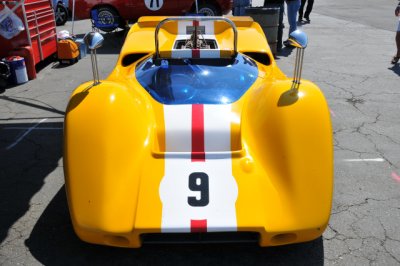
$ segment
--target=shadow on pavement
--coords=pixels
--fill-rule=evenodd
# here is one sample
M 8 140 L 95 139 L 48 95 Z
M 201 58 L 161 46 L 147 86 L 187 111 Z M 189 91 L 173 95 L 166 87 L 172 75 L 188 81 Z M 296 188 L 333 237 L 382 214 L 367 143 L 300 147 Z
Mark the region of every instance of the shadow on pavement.
M 65 112 L 57 109 L 49 105 L 44 102 L 31 98 L 24 97 L 10 96 L 0 96 L 0 99 L 3 100 L 31 107 L 36 109 L 40 109 L 46 111 L 58 114 L 64 116 Z M 32 103 L 35 102 L 37 103 Z
M 98 54 L 119 54 L 122 47 L 124 43 L 127 32 L 126 30 L 119 30 L 108 33 L 101 32 L 101 33 L 104 38 L 103 46 L 96 50 L 97 55 Z M 76 38 L 83 38 L 85 34 L 78 34 L 77 36 L 76 34 Z M 88 54 L 90 54 L 90 51 L 88 51 Z
M 0 243 L 7 237 L 9 229 L 17 221 L 29 210 L 32 197 L 40 190 L 44 183 L 45 178 L 58 167 L 58 162 L 62 155 L 62 122 L 54 123 L 19 123 L 3 121 L 0 125 L 0 227 Z M 41 122 L 41 118 L 36 119 L 30 118 Z
M 400 76 L 400 63 L 396 64 L 393 66 L 387 69 L 394 71 L 393 72 L 399 76 Z
M 56 52 L 55 54 L 49 56 L 45 59 L 44 60 L 39 62 L 35 65 L 36 75 L 39 76 L 41 71 L 47 67 L 55 62 L 57 56 Z M 27 83 L 16 84 L 12 84 L 11 81 L 5 80 L 4 82 L 2 79 L 0 86 L 0 94 L 4 93 L 6 89 L 11 89 L 25 84 Z
M 45 265 L 145 265 L 271 265 L 323 265 L 323 242 L 321 238 L 308 243 L 269 248 L 261 248 L 256 245 L 242 244 L 174 245 L 145 245 L 139 249 L 133 249 L 115 248 L 90 244 L 83 242 L 76 237 L 71 224 L 67 206 L 64 186 L 53 199 L 36 224 L 26 244 L 34 257 L 41 263 Z
M 283 57 L 287 57 L 291 55 L 291 53 L 296 49 L 292 47 L 283 47 L 279 53 L 278 54 L 278 58 L 282 56 Z

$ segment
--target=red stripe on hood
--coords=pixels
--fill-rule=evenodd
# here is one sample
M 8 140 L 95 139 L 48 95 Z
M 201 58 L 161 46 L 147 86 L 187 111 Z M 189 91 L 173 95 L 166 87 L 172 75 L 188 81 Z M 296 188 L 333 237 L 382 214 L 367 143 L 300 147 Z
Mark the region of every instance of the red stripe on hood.
M 201 104 L 196 104 L 192 105 L 192 147 L 191 156 L 192 162 L 204 162 L 205 160 L 204 135 L 204 106 Z
M 207 232 L 207 219 L 203 219 L 205 220 L 191 220 L 191 233 L 203 232 Z

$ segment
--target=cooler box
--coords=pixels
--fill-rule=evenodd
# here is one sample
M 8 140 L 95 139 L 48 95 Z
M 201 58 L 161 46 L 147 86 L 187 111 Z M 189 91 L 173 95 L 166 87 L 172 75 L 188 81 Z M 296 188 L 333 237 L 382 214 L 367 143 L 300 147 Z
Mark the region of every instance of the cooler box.
M 64 39 L 66 40 L 59 40 L 57 43 L 57 53 L 58 59 L 61 64 L 72 64 L 78 61 L 79 51 L 78 45 L 74 41 L 69 39 Z

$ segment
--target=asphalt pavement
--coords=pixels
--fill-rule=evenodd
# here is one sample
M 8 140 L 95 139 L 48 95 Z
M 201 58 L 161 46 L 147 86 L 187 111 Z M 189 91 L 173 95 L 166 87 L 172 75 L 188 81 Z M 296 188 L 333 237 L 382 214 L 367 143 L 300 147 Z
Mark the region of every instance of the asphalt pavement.
M 337 1 L 320 0 L 315 2 L 310 24 L 304 24 L 300 27 L 308 34 L 310 42 L 305 52 L 303 77 L 318 84 L 326 96 L 330 109 L 334 132 L 335 168 L 335 190 L 330 223 L 322 238 L 307 243 L 271 248 L 261 248 L 250 245 L 172 246 L 146 246 L 138 250 L 104 247 L 84 243 L 77 238 L 72 229 L 66 203 L 63 175 L 62 148 L 62 136 L 63 118 L 69 96 L 75 87 L 92 77 L 90 57 L 86 57 L 73 66 L 61 66 L 56 62 L 48 62 L 42 65 L 37 78 L 25 84 L 7 89 L 0 94 L 0 265 L 107 265 L 111 264 L 158 265 L 342 265 L 400 265 L 400 83 L 400 65 L 392 66 L 389 62 L 395 51 L 394 29 L 397 22 L 393 14 L 396 1 L 382 0 L 378 4 L 371 0 Z M 114 66 L 123 40 L 123 31 L 106 35 L 105 46 L 98 51 L 100 77 L 105 79 Z M 292 50 L 284 49 L 277 59 L 277 63 L 288 76 L 292 76 L 295 54 Z M 74 33 L 81 36 L 92 28 L 88 20 L 75 22 Z M 71 29 L 71 21 L 59 29 Z

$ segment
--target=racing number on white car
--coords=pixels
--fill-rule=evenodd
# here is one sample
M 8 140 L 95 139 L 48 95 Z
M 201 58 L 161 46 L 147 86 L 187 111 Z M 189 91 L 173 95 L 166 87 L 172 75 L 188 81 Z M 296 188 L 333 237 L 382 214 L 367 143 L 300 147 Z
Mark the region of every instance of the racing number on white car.
M 189 176 L 189 188 L 191 191 L 200 192 L 200 198 L 198 199 L 194 196 L 189 196 L 188 199 L 188 204 L 193 207 L 203 207 L 208 205 L 209 203 L 209 179 L 207 174 L 202 172 L 194 172 L 196 173 L 191 173 Z
M 159 5 L 159 0 L 151 0 L 150 3 L 150 8 L 153 8 L 154 1 L 156 1 L 156 7 L 158 8 L 160 4 Z
M 153 11 L 156 11 L 160 9 L 163 5 L 163 0 L 145 0 L 145 4 L 147 8 Z

